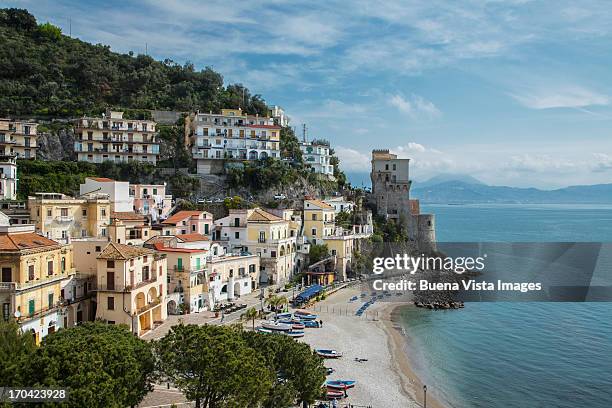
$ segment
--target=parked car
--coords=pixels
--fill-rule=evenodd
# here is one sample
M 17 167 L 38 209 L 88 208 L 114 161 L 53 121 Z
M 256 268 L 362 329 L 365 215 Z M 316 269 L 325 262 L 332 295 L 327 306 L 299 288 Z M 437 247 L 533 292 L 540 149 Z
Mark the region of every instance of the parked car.
M 284 194 L 278 194 L 274 196 L 274 199 L 277 200 L 283 200 L 287 198 Z

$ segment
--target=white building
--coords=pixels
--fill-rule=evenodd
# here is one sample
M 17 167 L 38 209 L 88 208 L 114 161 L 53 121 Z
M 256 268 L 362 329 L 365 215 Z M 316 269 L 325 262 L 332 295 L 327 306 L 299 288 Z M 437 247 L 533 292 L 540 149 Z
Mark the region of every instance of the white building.
M 270 112 L 270 116 L 277 121 L 278 124 L 283 127 L 287 127 L 289 124 L 290 118 L 286 114 L 283 108 L 279 106 L 275 105 L 271 107 Z
M 134 210 L 134 199 L 130 195 L 130 187 L 129 182 L 118 181 L 108 178 L 87 177 L 84 184 L 80 184 L 80 195 L 90 194 L 91 193 L 108 195 L 111 203 L 111 212 L 130 212 Z
M 223 109 L 220 114 L 206 113 L 197 113 L 191 122 L 191 138 L 192 154 L 197 163 L 198 174 L 211 174 L 211 161 L 220 160 L 261 160 L 269 157 L 280 158 L 280 133 L 281 127 L 274 124 L 274 119 L 270 117 L 253 116 L 245 114 L 239 109 Z
M 352 212 L 355 206 L 355 203 L 347 200 L 343 197 L 334 197 L 328 199 L 322 200 L 326 203 L 330 205 L 335 208 L 335 213 L 337 214 L 341 212 Z
M 17 196 L 17 174 L 16 155 L 0 155 L 0 199 L 5 200 L 16 200 Z
M 310 168 L 313 173 L 319 173 L 328 176 L 329 178 L 333 178 L 334 169 L 331 163 L 330 147 L 329 144 L 316 141 L 311 142 L 300 142 L 300 148 L 303 154 L 303 159 L 306 165 Z

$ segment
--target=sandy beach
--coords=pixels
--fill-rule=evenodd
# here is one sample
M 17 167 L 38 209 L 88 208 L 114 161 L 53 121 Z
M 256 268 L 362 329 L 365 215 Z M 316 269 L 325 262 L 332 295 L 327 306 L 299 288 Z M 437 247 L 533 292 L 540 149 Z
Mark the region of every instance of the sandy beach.
M 367 309 L 367 316 L 357 317 L 354 312 L 365 302 L 361 299 L 349 303 L 351 297 L 360 295 L 360 288 L 356 286 L 338 291 L 311 308 L 324 323 L 321 329 L 306 329 L 304 338 L 300 339 L 315 348 L 330 348 L 343 352 L 343 358 L 326 360 L 325 365 L 336 370 L 328 379 L 352 379 L 357 381 L 357 386 L 349 390 L 347 398 L 340 401 L 339 408 L 347 405 L 379 407 L 422 407 L 422 384 L 411 368 L 409 359 L 406 351 L 407 345 L 402 333 L 391 320 L 393 311 L 400 304 L 391 302 L 378 302 Z M 434 408 L 444 408 L 428 391 L 427 406 Z M 368 359 L 364 362 L 356 362 L 355 358 Z

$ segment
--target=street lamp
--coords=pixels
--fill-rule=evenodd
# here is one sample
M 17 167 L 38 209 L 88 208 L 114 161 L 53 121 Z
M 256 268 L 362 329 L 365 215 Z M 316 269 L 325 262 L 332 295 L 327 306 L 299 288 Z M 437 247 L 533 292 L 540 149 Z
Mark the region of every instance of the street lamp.
M 427 387 L 426 385 L 423 385 L 424 399 L 424 408 L 428 407 L 427 406 L 427 401 L 426 397 Z

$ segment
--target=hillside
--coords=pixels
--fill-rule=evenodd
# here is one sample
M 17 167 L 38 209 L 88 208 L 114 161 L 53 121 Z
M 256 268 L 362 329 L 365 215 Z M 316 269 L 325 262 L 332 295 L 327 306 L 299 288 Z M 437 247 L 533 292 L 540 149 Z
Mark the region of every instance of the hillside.
M 25 10 L 15 9 L 0 9 L 0 116 L 66 117 L 79 116 L 85 113 L 99 115 L 106 107 L 142 109 L 163 109 L 183 111 L 193 111 L 199 109 L 205 111 L 241 107 L 249 113 L 267 114 L 268 109 L 262 97 L 251 93 L 241 85 L 224 85 L 222 75 L 209 68 L 197 71 L 192 64 L 180 65 L 170 60 L 157 61 L 146 55 L 121 54 L 111 51 L 109 46 L 100 44 L 94 45 L 63 35 L 60 29 L 48 23 L 39 26 L 34 16 Z M 141 112 L 131 112 L 138 117 Z
M 502 186 L 492 186 L 481 184 L 468 183 L 456 180 L 450 180 L 438 184 L 423 186 L 417 186 L 411 190 L 411 197 L 420 199 L 423 203 L 569 203 L 612 203 L 612 184 L 607 184 L 575 186 L 552 190 L 542 190 L 534 188 L 522 188 Z

